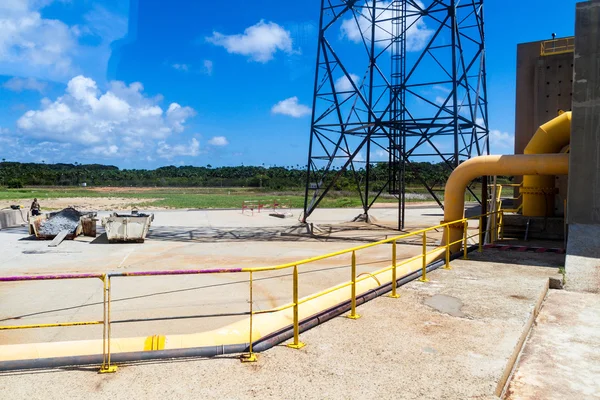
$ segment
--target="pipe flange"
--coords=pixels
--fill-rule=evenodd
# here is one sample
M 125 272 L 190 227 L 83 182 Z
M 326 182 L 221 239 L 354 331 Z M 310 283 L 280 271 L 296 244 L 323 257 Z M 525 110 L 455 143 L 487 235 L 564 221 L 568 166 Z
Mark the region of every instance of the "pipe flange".
M 520 189 L 520 193 L 524 194 L 533 195 L 550 195 L 558 193 L 558 189 L 553 187 L 551 188 L 527 187 L 525 187 L 525 186 Z

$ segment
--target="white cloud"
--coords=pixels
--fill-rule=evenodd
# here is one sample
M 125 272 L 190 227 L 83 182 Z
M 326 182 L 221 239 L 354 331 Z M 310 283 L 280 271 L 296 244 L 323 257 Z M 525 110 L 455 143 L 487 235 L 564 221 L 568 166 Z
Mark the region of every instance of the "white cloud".
M 298 103 L 298 97 L 294 96 L 279 102 L 272 107 L 271 112 L 274 114 L 279 114 L 291 116 L 295 118 L 299 118 L 311 114 L 311 108 L 307 106 Z
M 108 145 L 104 146 L 97 146 L 93 147 L 87 151 L 85 152 L 87 153 L 103 157 L 111 157 L 117 155 L 119 150 L 119 147 L 115 145 Z
M 208 144 L 213 146 L 222 147 L 228 145 L 229 143 L 226 137 L 222 136 L 214 136 L 216 137 L 212 137 L 208 142 Z
M 159 157 L 167 159 L 171 159 L 175 157 L 186 156 L 197 156 L 200 152 L 200 145 L 198 140 L 194 138 L 187 144 L 179 144 L 171 146 L 165 142 L 160 142 L 158 145 L 157 152 L 156 152 Z
M 190 68 L 188 64 L 182 64 L 174 63 L 176 64 L 172 64 L 172 66 L 174 69 L 183 71 L 188 72 Z
M 40 11 L 45 6 L 53 2 L 53 0 L 1 0 L 0 5 L 0 74 L 40 78 L 50 80 L 66 80 L 77 72 L 81 60 L 94 60 L 89 66 L 104 73 L 110 52 L 110 43 L 125 34 L 127 26 L 126 19 L 111 13 L 102 7 L 94 6 L 91 11 L 83 16 L 84 25 L 68 25 L 62 21 L 42 17 Z M 80 40 L 86 37 L 93 37 L 96 45 L 83 45 Z
M 372 18 L 371 13 L 373 5 L 371 0 L 357 2 L 364 7 L 360 13 L 356 15 L 356 19 L 353 17 L 343 20 L 341 27 L 342 36 L 347 38 L 351 41 L 357 43 L 362 42 L 362 35 L 367 41 L 371 40 Z M 375 35 L 376 46 L 383 48 L 387 47 L 391 42 L 393 30 L 392 21 L 394 16 L 394 12 L 391 6 L 391 2 L 379 1 L 376 3 L 375 18 L 376 24 Z M 417 51 L 424 48 L 435 31 L 428 29 L 424 21 L 418 18 L 418 15 L 406 17 L 407 34 L 406 47 L 407 51 Z M 407 14 L 414 14 L 419 10 L 410 4 L 407 7 Z M 416 1 L 417 5 L 422 8 L 424 7 L 421 2 Z
M 153 140 L 164 140 L 171 135 L 184 130 L 186 121 L 196 113 L 189 107 L 183 107 L 176 103 L 171 103 L 165 113 L 158 104 L 162 97 L 149 98 L 143 92 L 143 86 L 137 82 L 127 85 L 119 81 L 110 82 L 108 91 L 103 93 L 92 79 L 82 76 L 77 76 L 69 81 L 65 93 L 53 101 L 46 98 L 42 99 L 40 109 L 28 111 L 17 120 L 17 126 L 21 134 L 26 137 L 64 143 L 73 143 L 92 147 L 92 154 L 117 155 L 114 149 L 133 150 L 155 145 Z
M 212 75 L 213 71 L 213 62 L 210 60 L 204 60 L 203 63 L 204 69 L 204 73 L 207 75 Z
M 490 130 L 489 135 L 490 149 L 492 153 L 497 153 L 503 152 L 507 150 L 513 150 L 514 146 L 514 135 L 507 132 L 503 132 L 499 130 Z
M 249 56 L 252 61 L 265 63 L 271 60 L 277 51 L 282 51 L 289 54 L 294 53 L 290 32 L 277 24 L 272 22 L 265 22 L 262 20 L 256 24 L 245 29 L 243 34 L 225 35 L 218 32 L 213 32 L 212 36 L 206 38 L 207 41 L 215 45 L 223 47 L 229 52 L 227 53 Z
M 362 152 L 358 152 L 360 153 L 357 153 L 353 160 L 355 162 L 360 163 L 364 163 L 366 161 L 365 158 L 364 154 Z
M 377 161 L 386 161 L 389 159 L 389 155 L 388 151 L 382 149 L 378 149 L 373 152 L 371 152 L 371 157 L 372 161 L 373 159 Z
M 14 77 L 3 83 L 3 87 L 9 90 L 16 92 L 21 92 L 27 90 L 37 91 L 41 93 L 45 90 L 47 84 L 38 80 L 34 78 L 24 78 Z
M 346 75 L 343 75 L 334 82 L 335 89 L 339 92 L 354 91 L 354 89 L 350 81 Z M 356 86 L 358 87 L 360 78 L 357 75 L 350 73 L 350 77 Z

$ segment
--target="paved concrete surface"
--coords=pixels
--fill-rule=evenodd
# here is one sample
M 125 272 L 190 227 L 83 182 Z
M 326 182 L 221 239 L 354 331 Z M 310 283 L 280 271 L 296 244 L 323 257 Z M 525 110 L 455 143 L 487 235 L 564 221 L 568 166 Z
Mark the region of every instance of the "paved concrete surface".
M 267 213 L 244 215 L 238 210 L 206 211 L 156 211 L 149 240 L 142 244 L 109 244 L 100 236 L 95 239 L 81 237 L 74 241 L 66 241 L 56 248 L 49 248 L 47 241 L 30 240 L 24 227 L 0 232 L 0 274 L 4 276 L 11 275 L 84 272 L 166 270 L 198 268 L 266 266 L 295 261 L 344 249 L 397 233 L 382 225 L 346 224 L 361 211 L 356 209 L 318 209 L 312 220 L 322 227 L 329 226 L 335 232 L 330 236 L 325 229 L 317 239 L 295 234 L 291 236 L 281 235 L 297 224 L 297 220 L 269 217 Z M 191 333 L 213 329 L 244 318 L 248 308 L 248 274 L 221 274 L 217 275 L 160 277 L 114 278 L 113 283 L 113 337 L 147 336 L 157 334 Z M 0 325 L 12 325 L 74 321 L 99 320 L 102 315 L 102 283 L 95 280 L 2 283 L 0 287 Z M 348 280 L 350 276 L 350 253 L 301 267 L 300 296 L 308 295 Z M 0 332 L 0 343 L 9 344 L 101 338 L 101 326 L 87 326 Z M 292 293 L 291 270 L 255 274 L 255 308 L 266 309 L 290 302 Z M 368 272 L 389 265 L 391 258 L 391 246 L 381 246 L 357 252 L 358 274 Z M 437 224 L 441 218 L 438 208 L 416 208 L 407 210 L 407 214 L 418 223 L 416 227 Z M 421 241 L 418 237 L 418 246 L 407 244 L 398 246 L 398 258 L 408 258 L 421 252 Z M 395 221 L 397 209 L 376 209 L 372 214 L 385 224 Z M 117 321 L 196 315 L 194 319 L 127 323 Z
M 567 276 L 566 288 L 573 291 L 595 293 L 600 293 L 600 225 L 570 224 L 565 269 Z
M 555 254 L 532 254 L 525 257 L 521 253 L 489 250 L 481 254 L 471 252 L 471 260 L 455 260 L 451 271 L 439 270 L 429 274 L 430 283 L 413 282 L 400 289 L 401 299 L 381 297 L 358 308 L 362 318 L 355 320 L 339 317 L 303 334 L 300 338 L 308 345 L 299 351 L 279 346 L 261 354 L 257 364 L 242 364 L 234 357 L 160 362 L 123 366 L 114 375 L 98 375 L 95 369 L 77 368 L 48 371 L 0 374 L 0 398 L 23 399 L 105 398 L 122 399 L 164 399 L 187 398 L 218 399 L 322 399 L 326 398 L 363 399 L 494 399 L 493 392 L 538 296 L 549 276 L 557 276 L 557 268 L 539 267 L 560 265 L 562 257 Z M 440 296 L 454 299 L 449 311 L 440 300 Z
M 600 399 L 600 295 L 594 294 L 551 290 L 537 319 L 536 324 L 527 341 L 506 394 L 506 399 Z

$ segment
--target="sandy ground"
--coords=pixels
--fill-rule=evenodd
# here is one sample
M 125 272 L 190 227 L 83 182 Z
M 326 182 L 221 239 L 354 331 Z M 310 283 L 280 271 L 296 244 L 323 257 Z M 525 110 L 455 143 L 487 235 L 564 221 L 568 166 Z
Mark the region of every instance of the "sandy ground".
M 537 254 L 527 255 L 489 250 L 482 254 L 472 253 L 471 260 L 455 260 L 451 271 L 439 270 L 429 274 L 430 283 L 413 282 L 400 289 L 401 299 L 381 297 L 359 307 L 358 311 L 362 318 L 355 320 L 339 317 L 300 335 L 307 346 L 299 350 L 278 346 L 259 355 L 259 361 L 254 364 L 241 364 L 236 357 L 153 362 L 123 366 L 113 375 L 98 375 L 95 368 L 68 368 L 60 370 L 0 374 L 0 398 L 15 399 L 111 398 L 116 399 L 169 399 L 190 398 L 213 399 L 495 399 L 493 392 L 548 276 L 556 276 L 556 269 L 538 266 L 559 264 L 561 257 L 554 254 Z
M 81 210 L 87 210 L 91 211 L 100 210 L 121 210 L 130 209 L 133 204 L 149 203 L 160 199 L 105 197 L 100 198 L 84 197 L 73 197 L 71 198 L 62 198 L 46 199 L 40 198 L 39 201 L 43 211 L 54 210 L 60 210 L 68 207 L 72 207 Z M 28 211 L 32 200 L 26 200 L 0 201 L 0 209 L 8 207 L 13 204 L 21 204 L 24 208 L 24 212 Z M 159 209 L 155 207 L 144 207 L 144 209 Z

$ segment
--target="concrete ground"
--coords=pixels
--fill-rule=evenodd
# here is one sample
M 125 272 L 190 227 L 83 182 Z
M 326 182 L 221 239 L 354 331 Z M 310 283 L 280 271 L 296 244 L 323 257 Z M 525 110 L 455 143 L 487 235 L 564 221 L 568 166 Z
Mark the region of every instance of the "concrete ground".
M 301 399 L 343 398 L 348 399 L 394 398 L 411 399 L 493 399 L 494 389 L 521 334 L 535 302 L 549 276 L 557 276 L 557 268 L 546 268 L 561 265 L 565 257 L 555 254 L 531 254 L 526 257 L 519 253 L 488 250 L 481 254 L 471 253 L 471 260 L 453 260 L 451 271 L 439 270 L 429 273 L 430 283 L 412 282 L 400 289 L 401 299 L 380 297 L 358 308 L 362 318 L 355 320 L 339 317 L 300 335 L 307 346 L 299 350 L 278 346 L 261 354 L 256 364 L 242 364 L 234 357 L 155 362 L 122 366 L 116 374 L 100 375 L 90 368 L 69 368 L 59 370 L 0 374 L 0 397 L 15 399 L 113 398 L 118 399 L 190 398 L 215 399 Z
M 65 241 L 58 247 L 49 249 L 47 241 L 31 240 L 24 227 L 0 231 L 0 272 L 1 276 L 56 273 L 226 268 L 277 265 L 340 250 L 399 234 L 388 227 L 396 222 L 397 209 L 374 209 L 372 213 L 379 225 L 348 223 L 361 212 L 356 209 L 318 209 L 312 217 L 318 238 L 309 238 L 297 228 L 299 210 L 292 210 L 294 217 L 282 219 L 269 216 L 267 212 L 243 215 L 240 210 L 184 211 L 157 211 L 148 240 L 143 244 L 108 244 L 102 234 L 95 239 L 81 237 L 74 241 Z M 243 318 L 248 310 L 248 274 L 221 274 L 196 276 L 113 278 L 113 337 L 147 336 L 156 334 L 191 333 L 213 329 Z M 102 315 L 102 283 L 95 280 L 0 283 L 0 325 L 9 325 L 100 320 Z M 350 276 L 350 253 L 301 267 L 300 296 L 308 295 L 348 280 Z M 0 331 L 0 343 L 11 344 L 101 338 L 101 326 L 89 326 L 11 331 Z M 292 291 L 291 270 L 255 274 L 255 308 L 266 309 L 290 302 Z M 391 258 L 391 245 L 357 252 L 358 273 L 365 273 L 389 265 Z M 410 230 L 435 225 L 442 219 L 439 208 L 416 207 L 407 209 Z M 407 258 L 421 252 L 421 239 L 417 238 L 418 247 L 409 243 L 398 246 L 398 258 Z M 119 321 L 196 315 L 196 318 L 165 321 L 119 323 Z M 431 234 L 430 244 L 435 244 L 436 240 Z
M 506 399 L 600 399 L 600 295 L 565 291 L 550 291 L 523 350 L 512 380 L 506 394 Z

